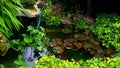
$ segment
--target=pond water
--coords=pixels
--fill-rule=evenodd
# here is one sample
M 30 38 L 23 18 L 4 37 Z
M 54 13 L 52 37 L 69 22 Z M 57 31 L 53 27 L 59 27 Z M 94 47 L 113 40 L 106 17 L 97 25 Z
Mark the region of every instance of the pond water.
M 16 68 L 15 65 L 14 63 L 13 65 L 14 60 L 17 59 L 18 52 L 13 50 L 14 49 L 9 49 L 5 56 L 0 56 L 0 64 L 4 65 L 5 68 Z
M 47 35 L 47 36 L 50 40 L 51 41 L 54 39 L 62 39 L 62 41 L 68 38 L 73 38 L 73 35 L 76 33 L 81 32 L 82 31 L 78 31 L 78 32 L 77 31 L 73 29 L 68 27 L 64 28 L 56 27 L 58 28 L 52 27 L 54 28 L 50 27 L 49 26 L 49 30 L 48 28 L 46 29 Z M 76 50 L 69 49 L 65 49 L 64 52 L 66 55 L 66 59 L 70 60 L 73 59 L 77 61 L 77 60 L 84 59 L 88 59 L 92 57 L 93 56 L 87 53 L 84 53 L 86 52 L 82 49 Z M 63 29 L 65 29 L 68 28 L 66 29 L 70 31 L 64 32 Z M 65 31 L 66 31 L 67 30 L 65 30 Z M 68 32 L 70 33 L 67 33 Z

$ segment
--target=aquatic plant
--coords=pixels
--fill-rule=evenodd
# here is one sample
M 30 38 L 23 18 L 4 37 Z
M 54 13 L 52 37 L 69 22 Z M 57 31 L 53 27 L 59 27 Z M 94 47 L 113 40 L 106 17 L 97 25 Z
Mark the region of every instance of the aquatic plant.
M 22 25 L 18 19 L 16 18 L 16 14 L 21 12 L 20 9 L 21 7 L 22 9 L 22 5 L 21 5 L 19 0 L 0 0 L 0 32 L 2 32 L 5 36 L 9 38 L 13 33 L 12 32 L 13 28 L 17 30 L 21 29 L 20 28 L 21 25 L 22 27 Z

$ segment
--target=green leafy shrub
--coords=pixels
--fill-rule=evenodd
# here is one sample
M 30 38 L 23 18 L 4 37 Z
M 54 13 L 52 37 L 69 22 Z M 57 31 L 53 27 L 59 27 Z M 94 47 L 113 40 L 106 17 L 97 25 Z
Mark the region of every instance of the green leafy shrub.
M 84 18 L 81 18 L 77 21 L 76 28 L 83 29 L 88 28 L 88 24 L 87 26 L 86 22 Z
M 36 66 L 31 68 L 89 68 L 87 67 L 92 68 L 120 68 L 119 63 L 120 65 L 120 58 L 118 57 L 113 58 L 109 58 L 107 57 L 103 59 L 104 58 L 93 58 L 88 60 L 84 60 L 74 61 L 75 60 L 70 61 L 66 60 L 62 60 L 58 58 L 57 58 L 54 56 L 43 56 L 43 57 L 36 61 Z M 25 66 L 21 66 L 18 68 L 22 68 Z
M 97 16 L 96 21 L 91 27 L 90 25 L 90 28 L 94 33 L 101 41 L 103 46 L 108 47 L 114 46 L 115 47 L 118 49 L 119 49 L 120 43 L 120 16 L 116 14 L 101 14 Z
M 49 42 L 50 41 L 46 38 L 45 31 L 41 26 L 39 29 L 36 29 L 32 26 L 28 26 L 28 27 L 25 34 L 22 34 L 22 35 L 21 39 L 14 39 L 9 41 L 8 43 L 10 47 L 11 47 L 17 51 L 19 51 L 23 53 L 27 50 L 24 49 L 24 47 L 28 46 L 26 47 L 34 47 L 34 49 L 38 51 L 40 53 L 41 53 L 45 50 L 43 49 L 48 47 L 47 46 Z M 18 55 L 18 59 L 13 62 L 17 65 L 21 65 L 19 66 L 24 65 L 24 67 L 22 68 L 26 67 L 24 68 L 32 68 L 26 65 L 24 60 L 22 56 L 20 55 Z
M 55 58 L 55 56 L 51 56 L 47 57 L 48 56 L 44 56 L 37 61 L 36 62 L 36 67 L 34 68 L 80 68 L 81 67 L 78 62 L 76 62 L 73 60 L 74 61 L 62 60 L 58 58 Z
M 83 60 L 75 61 L 74 60 L 70 61 L 66 60 L 62 60 L 58 58 L 56 58 L 53 56 L 48 56 L 50 57 L 44 56 L 41 58 L 37 61 L 36 60 L 36 64 L 35 68 L 89 68 L 87 67 L 92 68 L 119 68 L 120 66 L 119 67 L 120 62 L 120 58 L 119 57 L 113 58 L 107 58 L 109 57 L 102 59 L 104 58 L 95 58 L 87 60 Z
M 56 12 L 57 11 L 54 11 L 53 11 L 53 7 L 54 7 L 51 1 L 47 1 L 47 5 L 45 7 L 43 11 L 43 16 L 45 20 L 46 24 L 47 25 L 52 26 L 53 25 L 57 26 L 60 25 L 61 15 L 58 13 L 57 13 Z M 54 15 L 54 12 L 56 13 L 56 15 L 55 13 Z
M 118 68 L 120 67 L 119 65 L 120 63 L 119 59 L 120 59 L 119 57 L 113 58 L 107 58 L 109 57 L 102 59 L 104 58 L 96 58 L 88 60 L 87 60 L 84 62 L 80 60 L 79 62 L 82 68 L 88 68 L 86 67 L 93 68 L 115 68 L 113 67 Z
M 13 47 L 18 47 L 18 50 L 21 50 L 23 46 L 30 46 L 35 48 L 39 47 L 43 47 L 48 44 L 49 40 L 45 37 L 45 32 L 43 28 L 41 26 L 39 30 L 38 30 L 31 26 L 28 26 L 27 32 L 29 33 L 23 34 L 22 35 L 23 39 L 22 40 L 18 39 L 14 39 L 10 41 L 9 40 L 9 45 L 11 45 L 11 47 L 15 46 Z

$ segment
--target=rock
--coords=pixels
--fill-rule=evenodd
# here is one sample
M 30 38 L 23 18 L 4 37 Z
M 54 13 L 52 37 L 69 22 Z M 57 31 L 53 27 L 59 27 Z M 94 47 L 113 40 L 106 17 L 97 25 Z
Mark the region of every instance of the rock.
M 110 56 L 112 57 L 120 57 L 120 52 L 116 53 L 115 53 Z
M 32 47 L 25 47 L 23 53 L 22 51 L 22 56 L 25 61 L 26 65 L 30 66 L 34 66 L 35 65 L 34 61 L 37 60 L 37 57 L 34 57 L 34 48 Z
M 28 46 L 29 47 L 25 47 L 22 53 L 22 56 L 25 61 L 26 65 L 31 66 L 35 66 L 35 60 L 36 60 L 44 55 L 46 55 L 48 51 L 47 48 L 43 48 L 43 51 L 38 53 L 40 54 L 37 56 L 36 57 L 34 51 L 36 50 L 32 47 Z
M 25 9 L 19 8 L 21 12 L 19 12 L 15 15 L 18 16 L 22 16 L 32 18 L 37 16 L 38 14 L 39 16 L 40 11 L 36 11 L 32 12 L 33 11 L 29 9 Z

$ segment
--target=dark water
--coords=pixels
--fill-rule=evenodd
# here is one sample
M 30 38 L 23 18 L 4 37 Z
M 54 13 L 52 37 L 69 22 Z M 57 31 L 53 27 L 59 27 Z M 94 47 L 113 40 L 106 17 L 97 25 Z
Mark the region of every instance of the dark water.
M 71 59 L 74 59 L 74 60 L 78 61 L 78 60 L 83 59 L 85 60 L 91 58 L 93 56 L 85 52 L 84 49 L 80 49 L 80 50 L 71 50 L 71 49 L 65 49 L 65 51 L 64 51 L 66 55 L 66 59 L 71 60 Z M 67 39 L 67 38 L 73 38 L 73 36 L 76 32 L 74 32 L 74 30 L 71 33 L 64 33 L 64 32 L 62 32 L 62 30 L 61 30 L 62 28 L 49 28 L 49 30 L 47 31 L 47 37 L 50 39 L 50 42 L 53 39 L 59 38 L 63 40 Z M 79 31 L 79 32 L 81 32 Z M 78 32 L 77 32 L 78 33 Z
M 13 63 L 15 59 L 17 59 L 18 52 L 12 49 L 9 49 L 5 56 L 0 56 L 0 64 L 4 65 L 5 68 L 16 68 L 14 63 Z M 0 68 L 1 68 L 1 67 L 0 66 Z

